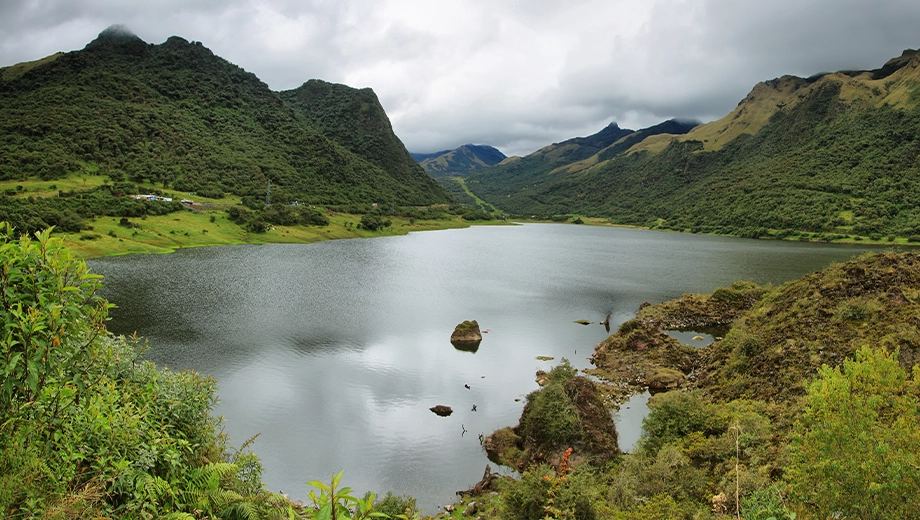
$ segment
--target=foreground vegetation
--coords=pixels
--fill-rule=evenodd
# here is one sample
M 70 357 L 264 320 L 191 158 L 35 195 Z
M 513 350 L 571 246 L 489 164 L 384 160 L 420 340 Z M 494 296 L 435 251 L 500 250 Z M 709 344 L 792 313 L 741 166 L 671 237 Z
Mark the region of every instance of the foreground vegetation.
M 491 460 L 520 469 L 519 479 L 489 473 L 438 518 L 574 519 L 777 518 L 909 518 L 920 506 L 915 490 L 920 482 L 920 325 L 920 256 L 885 252 L 837 265 L 774 289 L 741 282 L 706 295 L 690 295 L 642 310 L 595 350 L 596 381 L 580 375 L 566 361 L 538 379 L 543 386 L 529 395 L 518 426 L 497 431 L 484 442 Z M 143 342 L 109 335 L 104 326 L 110 305 L 96 295 L 102 281 L 49 232 L 17 236 L 5 222 L 2 226 L 0 289 L 4 327 L 0 352 L 0 512 L 7 518 L 423 518 L 409 496 L 353 497 L 341 474 L 312 482 L 311 505 L 297 504 L 263 488 L 259 458 L 247 448 L 229 446 L 212 411 L 215 381 L 191 372 L 173 372 L 142 361 Z M 607 407 L 635 388 L 672 388 L 652 396 L 639 445 L 631 454 L 620 453 Z M 723 326 L 728 334 L 707 348 L 682 346 L 661 331 L 665 328 Z

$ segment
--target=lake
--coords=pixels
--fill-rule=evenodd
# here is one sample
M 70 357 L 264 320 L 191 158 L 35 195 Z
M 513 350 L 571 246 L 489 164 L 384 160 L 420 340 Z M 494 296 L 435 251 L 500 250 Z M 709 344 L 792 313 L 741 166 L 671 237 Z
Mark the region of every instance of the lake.
M 104 296 L 117 305 L 108 328 L 119 335 L 136 332 L 150 341 L 149 359 L 177 370 L 189 368 L 214 377 L 219 386 L 217 410 L 234 445 L 261 434 L 251 447 L 263 461 L 266 487 L 306 501 L 309 480 L 328 480 L 332 474 L 344 469 L 343 483 L 361 494 L 368 490 L 412 495 L 428 515 L 455 499 L 455 491 L 468 489 L 480 479 L 487 461 L 478 436 L 518 422 L 525 396 L 536 388 L 534 372 L 551 368 L 563 357 L 584 369 L 594 346 L 609 334 L 597 323 L 610 313 L 612 330 L 635 313 L 642 301 L 657 303 L 691 292 L 706 293 L 740 279 L 779 284 L 871 248 L 863 246 L 762 241 L 606 227 L 540 224 L 412 233 L 406 236 L 293 245 L 263 245 L 193 248 L 166 255 L 133 255 L 88 261 L 92 271 L 105 275 Z M 459 351 L 448 342 L 455 325 L 470 318 L 489 331 L 476 352 Z M 631 447 L 641 428 L 641 395 L 617 423 L 624 449 Z M 453 415 L 441 418 L 428 410 L 439 403 L 453 407 Z M 552 356 L 554 361 L 539 361 L 536 356 Z

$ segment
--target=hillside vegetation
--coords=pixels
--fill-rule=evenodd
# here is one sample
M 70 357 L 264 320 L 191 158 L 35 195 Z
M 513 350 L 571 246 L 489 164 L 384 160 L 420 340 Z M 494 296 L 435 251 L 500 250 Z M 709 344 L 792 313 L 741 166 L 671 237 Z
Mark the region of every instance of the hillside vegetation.
M 920 58 L 914 51 L 908 51 L 876 71 L 849 71 L 825 74 L 805 79 L 788 76 L 758 84 L 730 115 L 676 137 L 660 133 L 628 147 L 592 158 L 565 159 L 566 165 L 532 166 L 547 154 L 543 150 L 516 162 L 513 171 L 507 163 L 477 173 L 466 180 L 470 189 L 483 199 L 512 214 L 544 216 L 574 214 L 606 218 L 615 223 L 685 231 L 763 237 L 835 240 L 859 237 L 880 241 L 920 241 L 920 200 L 916 196 L 920 174 Z
M 256 202 L 293 203 L 369 207 L 376 202 L 389 208 L 451 203 L 452 198 L 410 160 L 371 91 L 339 89 L 337 94 L 318 98 L 310 105 L 314 119 L 307 118 L 302 105 L 290 105 L 255 76 L 213 54 L 200 43 L 172 37 L 160 45 L 147 44 L 123 28 L 109 28 L 84 49 L 2 69 L 0 84 L 0 181 L 17 186 L 25 181 L 104 177 L 108 185 L 91 191 L 80 189 L 38 197 L 7 189 L 0 196 L 0 219 L 11 221 L 19 232 L 33 232 L 53 224 L 63 231 L 87 226 L 84 220 L 103 215 L 134 217 L 149 214 L 150 208 L 114 199 L 138 192 L 138 185 L 156 187 L 191 197 L 218 200 L 228 196 L 249 201 L 249 209 L 262 210 Z M 295 208 L 293 217 L 254 215 L 252 220 L 287 225 L 296 220 L 314 226 L 324 220 L 301 208 Z
M 401 185 L 416 188 L 423 202 L 450 202 L 445 195 L 414 160 L 393 131 L 389 120 L 375 93 L 370 88 L 356 89 L 347 86 L 314 79 L 293 90 L 278 93 L 310 127 L 349 150 L 356 155 L 377 166 Z M 386 195 L 382 193 L 375 200 L 386 201 Z M 410 201 L 400 198 L 395 201 L 402 204 Z

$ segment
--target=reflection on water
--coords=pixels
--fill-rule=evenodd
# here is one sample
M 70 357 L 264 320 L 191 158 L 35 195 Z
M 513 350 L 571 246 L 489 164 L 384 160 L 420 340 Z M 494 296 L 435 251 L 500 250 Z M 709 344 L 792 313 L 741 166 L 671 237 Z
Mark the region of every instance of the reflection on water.
M 621 405 L 619 410 L 613 414 L 618 434 L 618 443 L 621 450 L 626 453 L 631 453 L 635 448 L 641 436 L 642 430 L 642 421 L 648 413 L 648 408 L 647 404 L 651 394 L 647 391 L 633 396 Z
M 696 330 L 664 330 L 663 332 L 667 334 L 681 343 L 695 347 L 702 347 L 710 345 L 717 339 L 725 336 L 729 329 L 720 327 L 701 327 Z
M 135 255 L 90 261 L 91 270 L 106 275 L 104 295 L 116 304 L 109 327 L 116 333 L 137 332 L 150 340 L 150 359 L 176 369 L 191 368 L 216 378 L 219 386 L 217 413 L 224 415 L 226 431 L 236 445 L 261 432 L 253 447 L 263 460 L 266 486 L 305 501 L 308 489 L 303 483 L 345 470 L 344 482 L 360 494 L 367 490 L 414 495 L 428 514 L 453 500 L 455 490 L 468 489 L 479 480 L 487 461 L 477 435 L 517 423 L 526 394 L 536 389 L 534 374 L 568 358 L 576 368 L 586 368 L 593 347 L 609 334 L 598 324 L 608 316 L 613 329 L 633 315 L 643 301 L 662 302 L 688 292 L 708 292 L 739 279 L 778 284 L 861 252 L 865 247 L 758 241 L 584 226 L 528 225 L 417 233 L 402 237 L 338 241 L 306 245 L 262 245 L 188 249 L 168 255 Z M 490 331 L 474 354 L 453 347 L 448 340 L 456 324 L 471 318 Z M 439 403 L 455 409 L 450 417 L 438 417 L 428 410 Z M 621 438 L 641 420 L 625 418 L 621 409 Z M 573 323 L 581 318 L 594 322 L 591 327 Z M 539 361 L 536 356 L 554 357 L 555 361 Z

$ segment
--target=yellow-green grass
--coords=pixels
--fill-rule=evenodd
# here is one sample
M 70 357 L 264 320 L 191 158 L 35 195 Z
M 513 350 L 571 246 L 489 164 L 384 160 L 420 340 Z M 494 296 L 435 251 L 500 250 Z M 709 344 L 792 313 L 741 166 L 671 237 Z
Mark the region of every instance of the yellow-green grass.
M 436 230 L 469 227 L 470 223 L 456 217 L 446 220 L 414 220 L 398 217 L 390 217 L 391 226 L 377 231 L 359 229 L 360 215 L 332 214 L 329 226 L 274 226 L 264 233 L 251 233 L 229 220 L 224 211 L 199 212 L 185 210 L 166 215 L 128 219 L 135 227 L 131 228 L 120 225 L 121 217 L 100 217 L 89 222 L 92 229 L 76 233 L 57 233 L 78 257 L 87 258 L 134 253 L 167 253 L 183 248 L 191 247 L 267 243 L 310 243 L 334 239 L 378 237 L 402 235 L 415 231 Z M 500 224 L 500 221 L 489 221 L 475 224 Z
M 15 196 L 23 196 L 48 197 L 57 196 L 59 191 L 81 190 L 94 188 L 110 182 L 108 178 L 97 175 L 83 175 L 73 174 L 65 178 L 47 181 L 36 178 L 31 178 L 24 180 L 10 180 L 0 181 L 0 192 L 11 190 L 15 191 Z
M 34 68 L 54 60 L 63 55 L 62 51 L 38 60 L 27 62 L 22 62 L 11 66 L 0 68 L 0 78 L 6 81 L 14 79 L 24 74 Z
M 465 179 L 456 175 L 455 177 L 450 177 L 454 180 L 459 184 L 466 194 L 473 198 L 477 205 L 484 207 L 494 207 L 488 203 L 481 199 L 470 190 L 466 184 Z
M 57 197 L 59 191 L 84 190 L 95 188 L 103 185 L 112 184 L 109 178 L 99 175 L 74 173 L 64 178 L 52 180 L 43 180 L 36 178 L 31 178 L 24 180 L 10 180 L 0 181 L 0 194 L 9 191 L 15 197 Z M 143 183 L 131 183 L 138 186 L 141 193 L 149 193 L 156 190 L 168 197 L 172 197 L 174 200 L 189 199 L 197 203 L 236 204 L 240 202 L 240 197 L 228 194 L 220 199 L 210 199 L 198 197 L 194 194 L 161 187 L 149 182 Z

